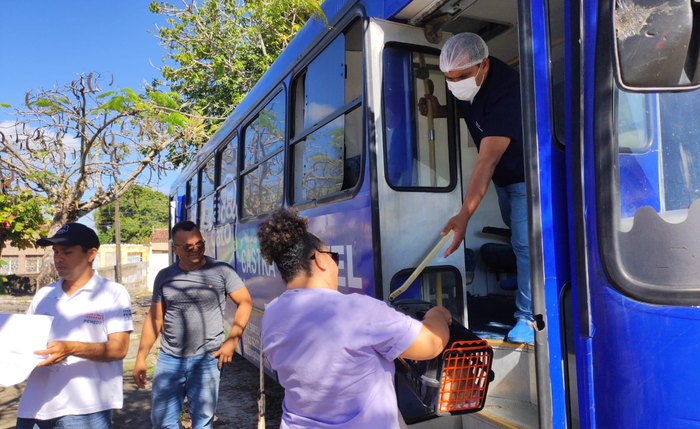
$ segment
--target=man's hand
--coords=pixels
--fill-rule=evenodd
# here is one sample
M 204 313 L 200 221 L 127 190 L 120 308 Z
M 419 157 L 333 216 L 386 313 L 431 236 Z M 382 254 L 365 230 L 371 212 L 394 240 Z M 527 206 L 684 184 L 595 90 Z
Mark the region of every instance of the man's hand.
M 49 355 L 49 357 L 43 361 L 38 364 L 37 367 L 49 366 L 62 361 L 72 354 L 71 351 L 71 342 L 65 341 L 55 341 L 47 343 L 47 348 L 43 350 L 35 351 L 34 354 L 41 355 Z
M 440 235 L 443 236 L 447 234 L 450 230 L 454 231 L 454 237 L 452 242 L 444 252 L 443 257 L 447 257 L 457 249 L 460 244 L 464 239 L 468 221 L 468 217 L 462 214 L 457 214 L 450 219 L 441 231 Z
M 147 380 L 147 365 L 145 360 L 137 358 L 133 370 L 133 376 L 135 384 L 139 388 L 145 388 Z
M 435 95 L 427 94 L 419 99 L 418 107 L 419 113 L 423 116 L 428 116 L 428 103 L 431 103 L 433 116 L 437 118 L 446 116 L 446 107 L 441 105 L 439 101 Z
M 227 364 L 232 362 L 235 351 L 239 340 L 238 337 L 230 337 L 221 345 L 220 349 L 212 354 L 212 358 L 218 358 L 218 368 L 221 369 L 223 364 Z

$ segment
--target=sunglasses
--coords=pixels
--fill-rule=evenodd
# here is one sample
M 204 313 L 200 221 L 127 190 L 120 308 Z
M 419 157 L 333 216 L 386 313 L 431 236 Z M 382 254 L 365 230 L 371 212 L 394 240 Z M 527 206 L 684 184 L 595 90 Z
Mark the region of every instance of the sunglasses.
M 173 246 L 176 247 L 183 249 L 186 251 L 190 252 L 194 250 L 199 250 L 203 249 L 205 245 L 205 241 L 199 241 L 193 244 L 185 243 L 187 244 L 181 244 L 173 243 Z
M 335 263 L 338 264 L 339 262 L 339 253 L 330 251 L 317 250 L 317 252 L 326 254 L 330 255 L 330 256 Z M 315 259 L 315 254 L 311 256 L 311 259 Z

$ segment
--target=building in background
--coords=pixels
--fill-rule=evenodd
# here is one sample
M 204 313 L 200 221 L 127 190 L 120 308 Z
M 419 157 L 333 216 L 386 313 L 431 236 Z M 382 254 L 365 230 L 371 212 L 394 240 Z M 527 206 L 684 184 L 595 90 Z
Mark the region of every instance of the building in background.
M 38 274 L 42 265 L 42 257 L 47 253 L 51 252 L 51 248 L 31 248 L 22 250 L 9 246 L 3 249 L 1 258 L 5 262 L 0 265 L 0 275 L 9 275 L 13 274 L 20 275 L 28 275 L 30 276 Z
M 124 243 L 120 245 L 122 267 L 121 272 L 121 282 L 131 292 L 142 290 L 151 290 L 155 276 L 159 271 L 169 265 L 168 229 L 156 229 L 152 233 L 148 244 L 134 244 Z M 12 247 L 4 248 L 1 258 L 5 262 L 0 265 L 0 275 L 15 275 L 29 278 L 33 281 L 41 269 L 43 256 L 52 252 L 51 248 L 31 248 L 22 250 Z M 101 244 L 94 266 L 101 276 L 114 280 L 116 276 L 116 244 Z
M 147 283 L 146 285 L 148 289 L 152 291 L 155 277 L 160 270 L 166 267 L 170 264 L 169 251 L 169 246 L 168 229 L 155 229 L 151 235 L 149 243 L 149 259 Z

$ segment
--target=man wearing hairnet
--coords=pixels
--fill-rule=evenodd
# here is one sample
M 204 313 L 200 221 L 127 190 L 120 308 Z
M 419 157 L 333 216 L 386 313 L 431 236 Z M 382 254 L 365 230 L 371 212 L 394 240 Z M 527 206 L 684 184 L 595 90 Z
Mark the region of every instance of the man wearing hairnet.
M 512 230 L 511 242 L 517 263 L 516 323 L 506 336 L 506 341 L 533 344 L 534 338 L 530 283 L 527 214 L 521 121 L 519 73 L 501 61 L 488 55 L 488 47 L 481 37 L 472 33 L 460 33 L 447 40 L 440 54 L 440 69 L 444 73 L 448 87 L 457 100 L 457 108 L 460 115 L 465 121 L 478 150 L 478 157 L 469 182 L 461 210 L 447 222 L 442 231 L 443 235 L 453 229 L 455 238 L 445 252 L 444 256 L 451 254 L 464 239 L 467 224 L 487 191 L 490 179 L 494 181 L 503 220 Z M 427 114 L 427 105 L 430 101 L 434 116 L 445 116 L 445 109 L 433 95 L 427 95 L 420 100 L 419 108 L 422 114 Z

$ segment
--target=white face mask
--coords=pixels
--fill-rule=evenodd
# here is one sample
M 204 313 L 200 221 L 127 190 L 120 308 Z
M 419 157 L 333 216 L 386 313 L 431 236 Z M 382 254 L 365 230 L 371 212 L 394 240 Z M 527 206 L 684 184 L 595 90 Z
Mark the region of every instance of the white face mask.
M 476 85 L 476 77 L 479 73 L 481 69 L 481 64 L 475 76 L 458 81 L 454 82 L 450 81 L 447 81 L 447 85 L 449 89 L 458 100 L 466 101 L 471 102 L 480 89 L 480 85 Z

